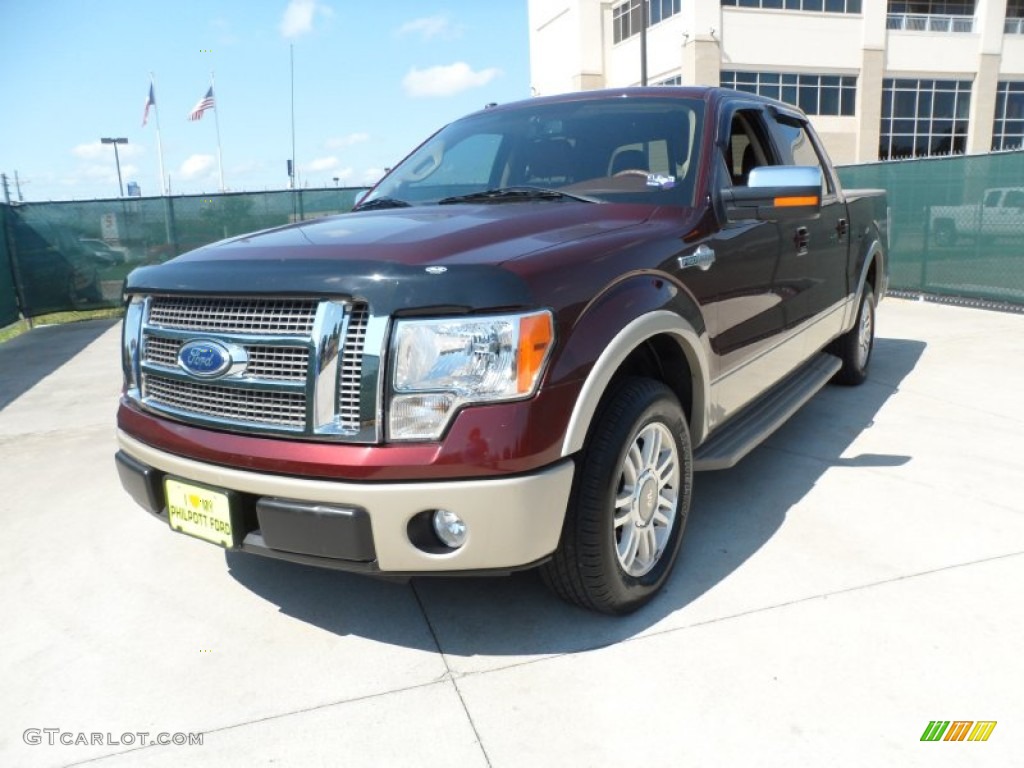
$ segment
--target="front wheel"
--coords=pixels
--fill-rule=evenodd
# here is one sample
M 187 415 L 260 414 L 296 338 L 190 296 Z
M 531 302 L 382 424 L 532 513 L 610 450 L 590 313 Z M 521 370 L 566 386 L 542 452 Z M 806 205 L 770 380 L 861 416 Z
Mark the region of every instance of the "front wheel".
M 577 474 L 558 549 L 551 560 L 542 567 L 542 577 L 555 594 L 582 607 L 610 614 L 626 614 L 646 604 L 666 582 L 678 555 L 690 505 L 692 481 L 692 452 L 686 420 L 677 398 L 663 383 L 648 379 L 628 378 L 616 389 L 597 416 L 577 463 Z
M 842 366 L 833 379 L 837 383 L 850 386 L 858 385 L 866 381 L 868 366 L 873 347 L 875 323 L 875 298 L 870 284 L 865 284 L 863 291 L 855 325 L 847 332 L 834 341 L 830 351 L 842 359 Z

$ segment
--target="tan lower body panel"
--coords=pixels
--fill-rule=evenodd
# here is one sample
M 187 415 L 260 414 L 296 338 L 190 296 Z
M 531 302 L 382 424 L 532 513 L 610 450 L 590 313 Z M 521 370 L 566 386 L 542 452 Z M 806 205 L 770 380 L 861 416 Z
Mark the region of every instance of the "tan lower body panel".
M 168 474 L 216 487 L 280 499 L 362 507 L 369 512 L 379 568 L 384 572 L 423 572 L 510 568 L 538 561 L 552 553 L 558 544 L 575 468 L 571 459 L 525 476 L 471 480 L 394 483 L 357 483 L 310 479 L 264 474 L 212 465 L 156 450 L 119 430 L 118 439 L 121 448 L 133 458 Z M 408 521 L 420 511 L 441 508 L 453 511 L 465 521 L 469 533 L 465 545 L 449 554 L 432 554 L 421 551 L 410 542 L 406 533 Z

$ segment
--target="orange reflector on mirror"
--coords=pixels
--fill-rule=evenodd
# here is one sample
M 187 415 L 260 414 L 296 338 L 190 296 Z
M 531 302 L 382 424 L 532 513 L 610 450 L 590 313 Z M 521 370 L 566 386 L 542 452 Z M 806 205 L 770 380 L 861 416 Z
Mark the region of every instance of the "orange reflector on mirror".
M 773 200 L 776 207 L 818 206 L 819 202 L 818 196 L 797 196 L 795 197 L 777 197 Z

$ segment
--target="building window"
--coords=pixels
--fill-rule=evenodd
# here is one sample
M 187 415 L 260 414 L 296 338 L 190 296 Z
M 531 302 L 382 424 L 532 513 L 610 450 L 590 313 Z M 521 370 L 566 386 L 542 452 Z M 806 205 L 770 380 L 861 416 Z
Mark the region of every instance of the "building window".
M 969 33 L 974 31 L 974 22 L 975 4 L 973 0 L 916 0 L 905 2 L 890 0 L 888 4 L 887 28 L 892 30 L 957 33 Z
M 640 0 L 633 0 L 613 7 L 613 42 L 618 43 L 639 32 L 641 20 Z
M 808 115 L 834 115 L 851 116 L 855 114 L 856 76 L 736 71 L 721 71 L 721 86 L 773 98 L 798 106 Z
M 641 0 L 629 0 L 614 7 L 612 12 L 613 38 L 613 43 L 619 43 L 640 32 L 642 23 L 641 12 Z M 648 16 L 649 26 L 653 26 L 668 18 L 681 12 L 681 0 L 645 0 L 648 4 Z
M 658 86 L 681 86 L 682 84 L 681 75 L 676 75 L 661 80 L 653 83 L 653 85 Z
M 681 0 L 648 0 L 649 4 L 649 21 L 652 26 L 659 23 L 663 20 L 668 18 L 681 12 Z
M 996 106 L 993 133 L 992 150 L 1000 150 L 1019 149 L 1024 148 L 1024 82 L 1001 81 L 998 85 L 996 96 Z
M 1007 5 L 1004 31 L 1008 34 L 1024 34 L 1024 0 L 1008 0 Z
M 935 155 L 960 154 L 965 153 L 971 93 L 971 81 L 887 78 L 883 82 L 881 130 L 879 158 L 885 160 Z
M 862 0 L 722 0 L 722 6 L 726 6 L 772 10 L 790 10 L 815 12 L 861 14 Z

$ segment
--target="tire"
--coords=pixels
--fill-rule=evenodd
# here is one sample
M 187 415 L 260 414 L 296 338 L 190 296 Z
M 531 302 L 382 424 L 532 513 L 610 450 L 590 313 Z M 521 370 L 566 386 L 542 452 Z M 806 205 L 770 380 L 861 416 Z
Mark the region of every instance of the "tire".
M 102 302 L 102 295 L 96 270 L 81 270 L 73 269 L 68 279 L 68 299 L 72 308 L 76 310 L 88 308 Z
M 957 234 L 955 226 L 952 221 L 943 219 L 935 222 L 932 235 L 933 243 L 937 246 L 943 247 L 955 245 L 957 240 Z
M 678 555 L 690 505 L 692 482 L 692 452 L 686 419 L 677 399 L 668 387 L 654 379 L 625 378 L 599 411 L 577 462 L 577 471 L 558 549 L 551 560 L 540 568 L 546 585 L 562 599 L 594 611 L 618 615 L 630 613 L 650 601 L 667 581 Z
M 875 317 L 875 298 L 870 284 L 865 284 L 855 324 L 851 329 L 834 341 L 829 351 L 841 359 L 843 365 L 833 378 L 834 383 L 850 386 L 857 386 L 866 380 L 874 341 Z

